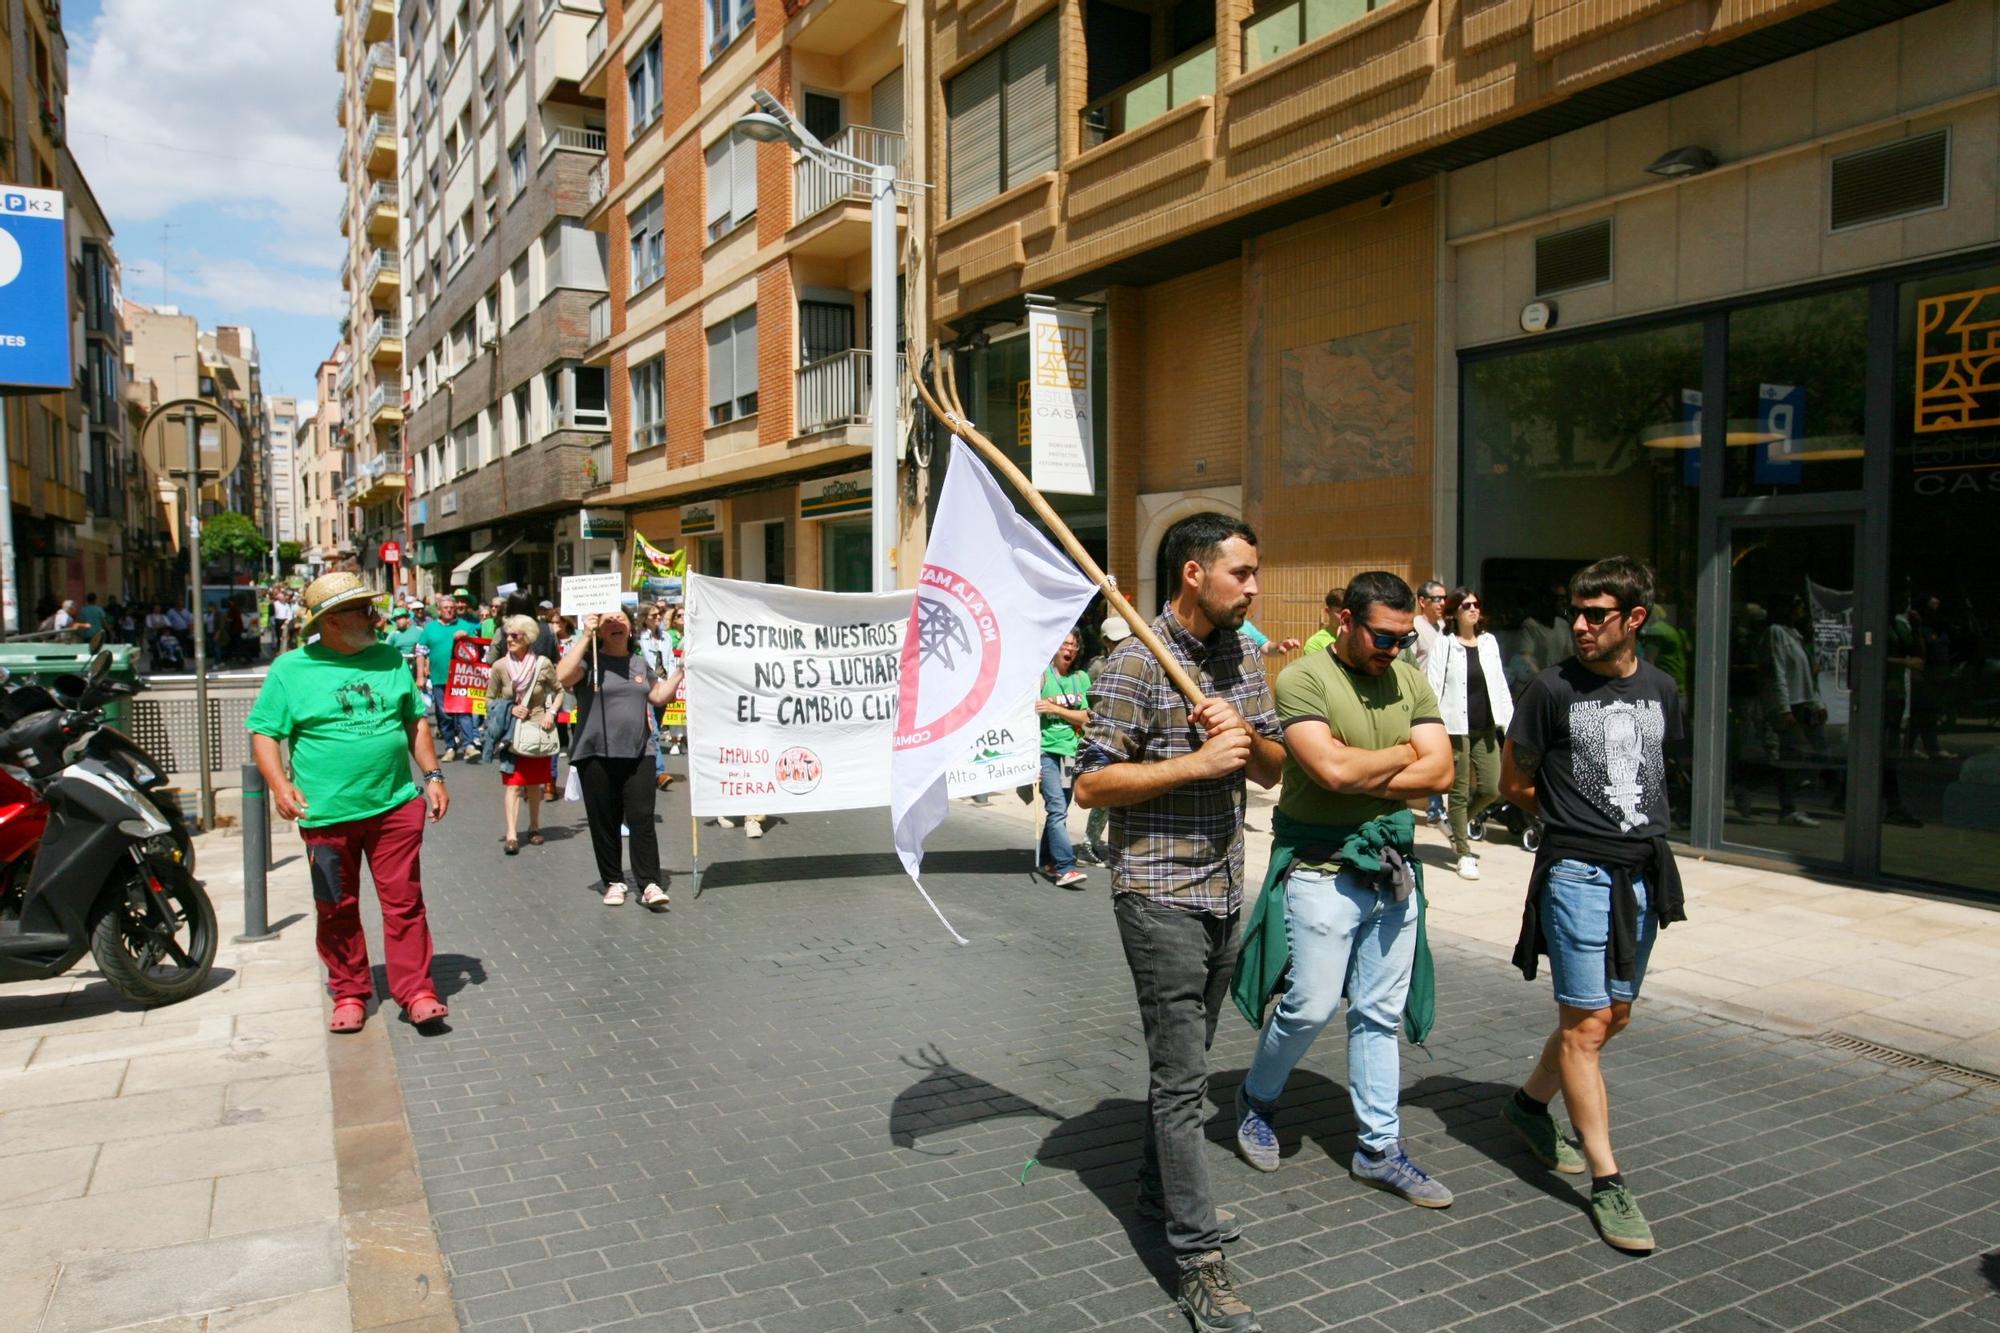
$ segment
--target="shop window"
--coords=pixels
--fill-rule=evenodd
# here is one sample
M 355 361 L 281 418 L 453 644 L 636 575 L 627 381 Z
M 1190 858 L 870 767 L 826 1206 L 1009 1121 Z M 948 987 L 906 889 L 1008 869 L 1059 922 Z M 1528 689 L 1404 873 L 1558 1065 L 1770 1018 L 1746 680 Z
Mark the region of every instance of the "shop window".
M 1796 494 L 1861 488 L 1867 351 L 1867 291 L 1856 289 L 1734 310 L 1728 317 L 1729 390 L 1724 493 L 1731 496 Z
M 866 520 L 821 522 L 822 534 L 822 585 L 825 590 L 840 592 L 866 592 L 872 590 L 871 547 L 871 523 Z
M 947 83 L 948 207 L 955 215 L 1058 165 L 1057 82 L 1058 30 L 1054 13 L 1034 23 Z

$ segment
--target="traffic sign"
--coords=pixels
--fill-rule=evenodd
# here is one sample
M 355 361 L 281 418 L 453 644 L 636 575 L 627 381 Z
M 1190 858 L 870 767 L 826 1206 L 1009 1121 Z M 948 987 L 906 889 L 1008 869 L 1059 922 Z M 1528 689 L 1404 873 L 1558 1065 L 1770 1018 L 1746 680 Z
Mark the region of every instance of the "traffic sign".
M 171 477 L 185 474 L 187 458 L 186 412 L 189 407 L 196 409 L 200 467 L 203 482 L 229 475 L 239 465 L 243 445 L 242 433 L 232 413 L 210 401 L 199 399 L 178 399 L 160 404 L 149 413 L 141 428 L 140 454 L 157 477 Z
M 381 561 L 388 564 L 400 564 L 402 556 L 402 549 L 399 542 L 392 540 L 381 543 L 378 554 Z
M 64 220 L 64 196 L 57 191 L 0 185 L 0 386 L 70 389 L 75 380 L 70 333 L 68 270 Z

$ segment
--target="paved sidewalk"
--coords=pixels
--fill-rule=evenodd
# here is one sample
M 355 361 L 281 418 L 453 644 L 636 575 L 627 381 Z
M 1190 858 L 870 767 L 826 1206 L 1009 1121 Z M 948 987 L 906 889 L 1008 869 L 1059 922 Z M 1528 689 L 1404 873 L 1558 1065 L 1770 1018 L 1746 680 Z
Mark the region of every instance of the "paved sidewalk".
M 1684 855 L 1679 859 L 1689 919 L 1662 933 L 1645 980 L 1648 998 L 1680 1000 L 1707 1012 L 1799 1033 L 1835 1032 L 1936 1060 L 2000 1076 L 2000 911 L 1826 881 L 1802 873 L 1765 870 Z M 1469 883 L 1454 874 L 1447 831 L 1423 827 L 1420 816 L 1419 845 L 1432 912 L 1431 928 L 1503 961 L 1515 947 L 1532 859 L 1501 829 L 1479 847 L 1482 879 Z M 1253 789 L 1246 852 L 1251 882 L 1260 883 L 1268 865 L 1270 816 L 1277 793 Z M 1043 814 L 1039 800 L 1025 807 L 1011 794 L 995 794 L 990 805 L 1038 829 Z M 1072 809 L 1069 824 L 1080 842 L 1087 812 Z

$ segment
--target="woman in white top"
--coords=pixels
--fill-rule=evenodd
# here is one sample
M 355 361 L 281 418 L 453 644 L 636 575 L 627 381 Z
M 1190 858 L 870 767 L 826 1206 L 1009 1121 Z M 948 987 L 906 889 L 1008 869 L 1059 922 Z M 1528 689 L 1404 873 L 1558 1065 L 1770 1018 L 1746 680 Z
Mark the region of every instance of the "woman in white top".
M 1445 633 L 1441 634 L 1428 659 L 1427 673 L 1454 748 L 1456 777 L 1449 801 L 1449 823 L 1458 874 L 1469 881 L 1480 878 L 1478 858 L 1472 854 L 1468 824 L 1497 799 L 1501 745 L 1512 716 L 1513 706 L 1497 639 L 1483 630 L 1479 599 L 1471 589 L 1461 586 L 1447 596 L 1444 612 Z

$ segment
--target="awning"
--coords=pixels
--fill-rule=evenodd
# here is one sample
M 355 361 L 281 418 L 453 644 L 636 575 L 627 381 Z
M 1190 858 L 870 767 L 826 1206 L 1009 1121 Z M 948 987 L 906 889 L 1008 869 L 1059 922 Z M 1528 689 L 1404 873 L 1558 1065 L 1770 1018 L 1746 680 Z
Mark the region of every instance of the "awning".
M 449 582 L 453 588 L 465 585 L 471 574 L 482 564 L 493 557 L 504 554 L 521 539 L 517 537 L 499 548 L 492 548 L 472 554 L 452 569 Z

